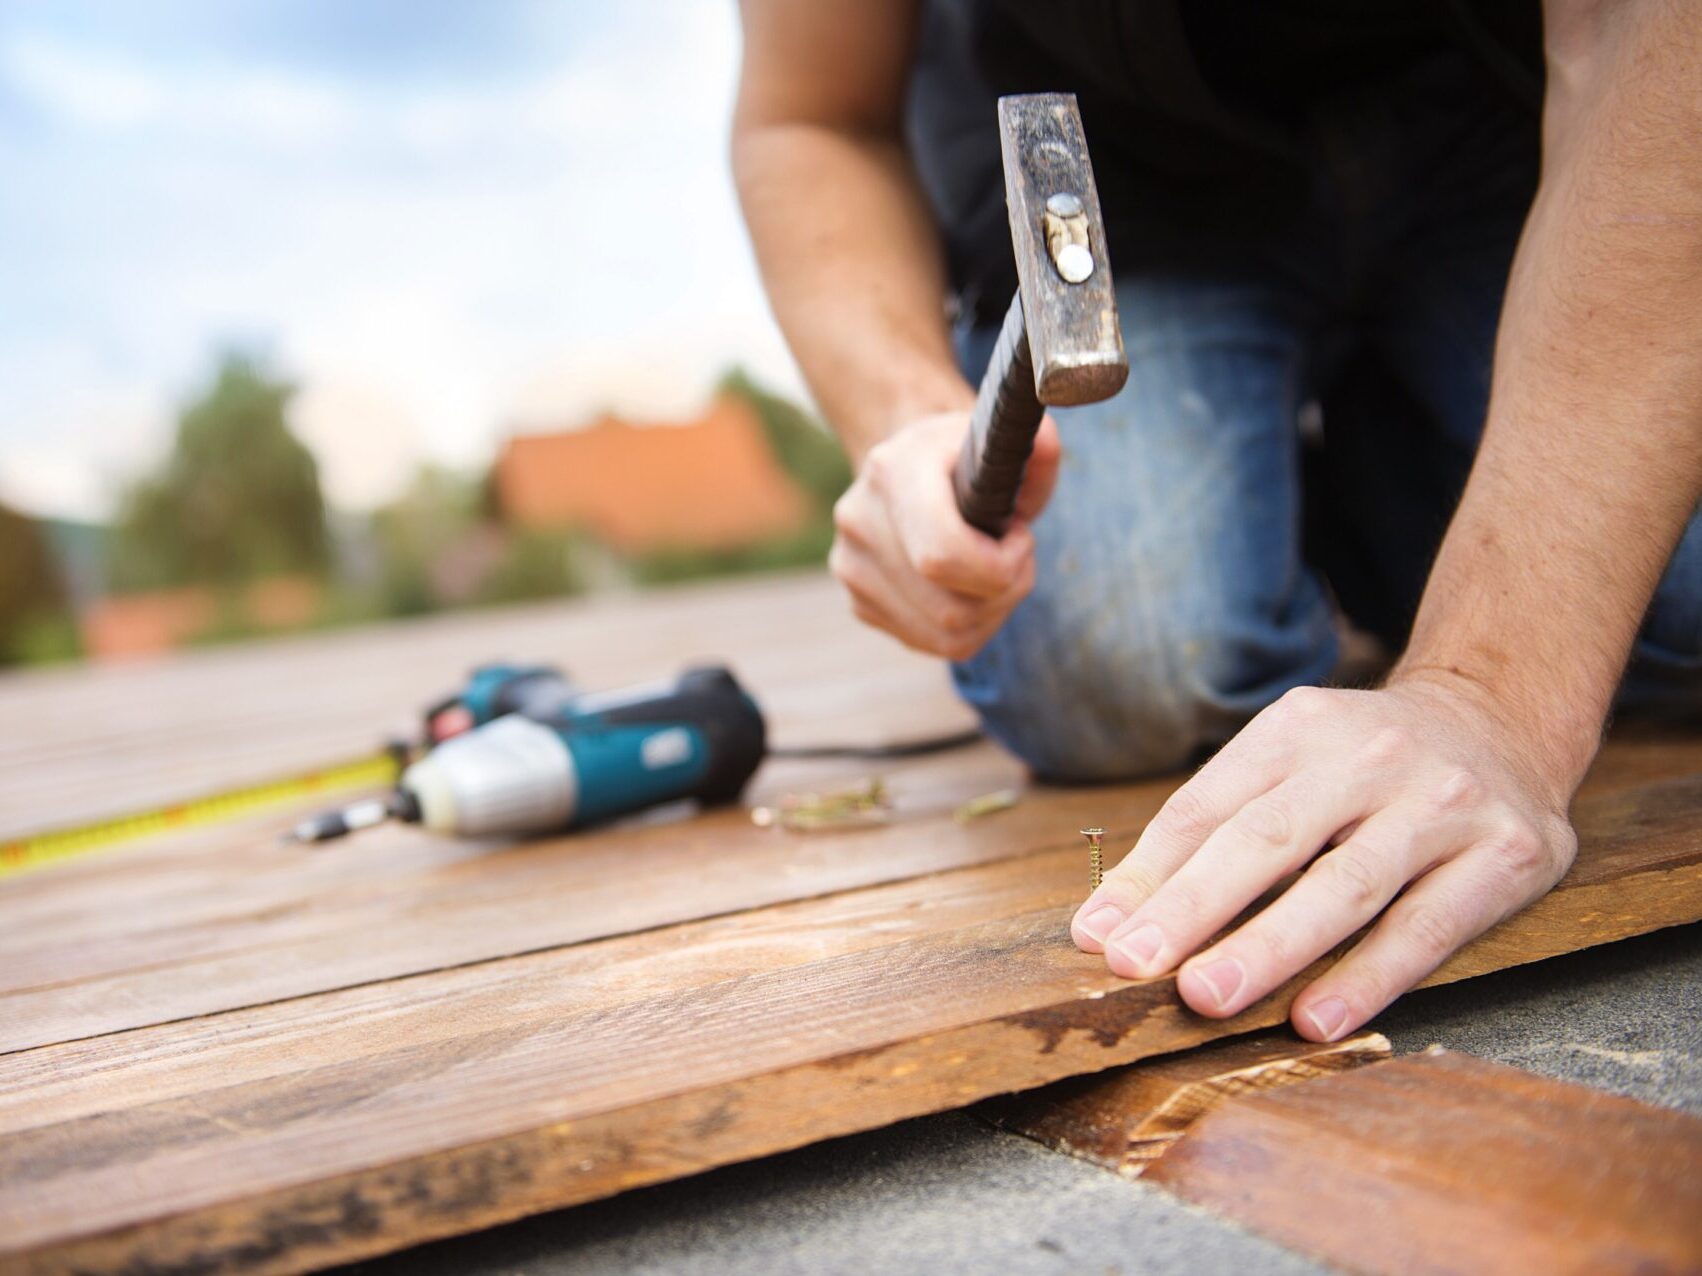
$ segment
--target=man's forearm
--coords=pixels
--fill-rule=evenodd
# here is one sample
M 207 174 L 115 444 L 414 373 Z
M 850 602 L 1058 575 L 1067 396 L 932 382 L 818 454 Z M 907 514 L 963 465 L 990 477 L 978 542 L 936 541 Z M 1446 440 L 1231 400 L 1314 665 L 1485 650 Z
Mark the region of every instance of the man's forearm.
M 734 169 L 743 206 L 776 316 L 821 408 L 856 461 L 906 420 L 969 406 L 974 394 L 955 368 L 944 316 L 944 279 L 938 244 L 919 188 L 899 141 L 810 123 L 761 123 L 736 126 L 733 145 Z
M 1545 172 L 1509 279 L 1487 425 L 1472 476 L 1431 576 L 1407 653 L 1394 676 L 1462 678 L 1475 685 L 1531 749 L 1531 762 L 1568 795 L 1591 758 L 1644 610 L 1702 491 L 1702 171 L 1695 148 L 1702 131 L 1702 14 L 1685 0 L 1657 0 L 1567 13 L 1550 6 L 1550 97 L 1545 113 Z

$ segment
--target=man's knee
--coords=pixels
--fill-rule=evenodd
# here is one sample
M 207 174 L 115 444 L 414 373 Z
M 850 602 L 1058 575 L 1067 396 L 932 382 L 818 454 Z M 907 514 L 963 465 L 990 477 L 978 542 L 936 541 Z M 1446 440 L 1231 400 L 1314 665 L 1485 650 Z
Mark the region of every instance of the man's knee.
M 1085 642 L 1077 645 L 1054 668 L 1011 671 L 995 668 L 989 677 L 974 671 L 983 665 L 979 660 L 956 670 L 959 689 L 981 717 L 987 731 L 1042 778 L 1066 782 L 1092 782 L 1132 778 L 1179 768 L 1208 744 L 1190 699 L 1143 672 L 1127 656 L 1153 653 L 1109 652 Z
M 1124 780 L 1182 768 L 1226 741 L 1259 710 L 1293 686 L 1322 680 L 1335 660 L 1335 638 L 1329 623 L 1281 627 L 1225 609 L 1190 623 L 1160 624 L 1145 616 L 1095 614 L 1082 617 L 1046 613 L 1047 598 L 1031 598 L 981 655 L 954 670 L 960 693 L 979 713 L 987 730 L 1043 778 L 1067 782 Z

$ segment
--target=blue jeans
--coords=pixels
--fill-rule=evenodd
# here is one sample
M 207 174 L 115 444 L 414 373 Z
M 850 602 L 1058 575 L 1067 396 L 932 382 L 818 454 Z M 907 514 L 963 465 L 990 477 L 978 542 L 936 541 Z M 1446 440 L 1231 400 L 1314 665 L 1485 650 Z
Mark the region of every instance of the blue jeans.
M 1139 245 L 1126 269 L 1110 244 L 1131 377 L 1111 401 L 1055 413 L 1066 447 L 1057 492 L 1036 525 L 1038 584 L 987 647 L 953 671 L 958 688 L 992 734 L 1044 777 L 1080 781 L 1124 778 L 1181 766 L 1228 740 L 1248 719 L 1291 687 L 1325 680 L 1337 663 L 1336 607 L 1398 649 L 1404 642 L 1432 558 L 1462 489 L 1484 419 L 1501 294 L 1536 176 L 1536 147 L 1527 121 L 1498 99 L 1459 91 L 1463 68 L 1440 58 L 1408 79 L 1309 119 L 1302 130 L 1314 191 L 1305 212 L 1233 242 L 1179 229 L 1160 243 Z M 1650 608 L 1621 697 L 1621 708 L 1702 708 L 1702 512 L 1687 529 Z M 998 327 L 968 324 L 956 333 L 961 364 L 973 379 L 986 366 Z M 1316 404 L 1323 439 L 1303 444 L 1301 421 Z

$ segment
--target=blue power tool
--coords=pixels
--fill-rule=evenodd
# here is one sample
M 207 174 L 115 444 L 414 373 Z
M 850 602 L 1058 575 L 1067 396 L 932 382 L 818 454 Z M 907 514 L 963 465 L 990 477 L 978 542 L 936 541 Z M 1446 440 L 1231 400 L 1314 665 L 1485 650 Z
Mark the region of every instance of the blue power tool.
M 578 691 L 563 670 L 550 665 L 518 665 L 496 661 L 474 668 L 464 688 L 429 707 L 424 714 L 424 738 L 427 749 L 457 735 L 511 713 L 521 713 L 536 717 L 548 715 L 566 706 Z
M 296 840 L 320 842 L 391 819 L 420 823 L 434 831 L 471 836 L 517 835 L 564 831 L 681 799 L 709 805 L 734 801 L 766 755 L 766 728 L 759 708 L 726 668 L 692 668 L 671 681 L 602 694 L 578 693 L 558 671 L 544 667 L 488 666 L 476 672 L 465 690 L 427 712 L 427 738 L 435 747 L 404 770 L 393 794 L 314 817 L 293 830 Z

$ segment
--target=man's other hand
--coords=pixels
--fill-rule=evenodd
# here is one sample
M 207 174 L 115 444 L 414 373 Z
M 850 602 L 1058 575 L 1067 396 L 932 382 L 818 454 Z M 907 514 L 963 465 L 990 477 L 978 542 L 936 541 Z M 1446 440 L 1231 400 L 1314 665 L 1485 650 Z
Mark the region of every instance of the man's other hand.
M 980 650 L 1034 586 L 1034 538 L 1029 525 L 1044 507 L 1055 485 L 1061 452 L 1056 426 L 1048 417 L 1039 430 L 1018 499 L 1015 518 L 1006 534 L 997 541 L 967 524 L 956 507 L 952 473 L 970 426 L 968 413 L 952 412 L 923 418 L 903 427 L 868 452 L 856 479 L 835 507 L 836 538 L 829 557 L 830 569 L 849 593 L 854 614 L 866 623 L 889 632 L 912 648 L 958 662 Z
M 1179 995 L 1195 1011 L 1218 1019 L 1238 1013 L 1375 920 L 1343 958 L 1295 996 L 1290 1016 L 1304 1038 L 1328 1042 L 1356 1029 L 1477 935 L 1546 893 L 1572 864 L 1577 843 L 1565 812 L 1571 784 L 1553 781 L 1475 687 L 1427 677 L 1372 691 L 1296 689 L 1265 710 L 1175 794 L 1075 916 L 1071 932 L 1080 949 L 1103 954 L 1112 972 L 1130 978 L 1156 977 L 1179 967 Z M 1269 889 L 1298 871 L 1299 877 L 1229 935 L 1213 938 Z

